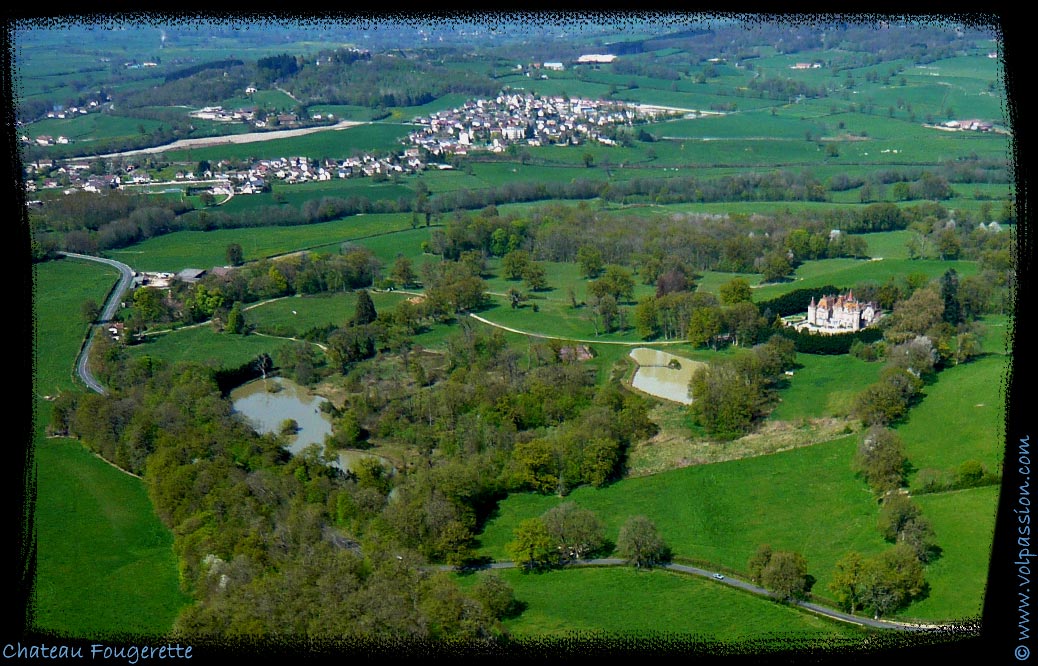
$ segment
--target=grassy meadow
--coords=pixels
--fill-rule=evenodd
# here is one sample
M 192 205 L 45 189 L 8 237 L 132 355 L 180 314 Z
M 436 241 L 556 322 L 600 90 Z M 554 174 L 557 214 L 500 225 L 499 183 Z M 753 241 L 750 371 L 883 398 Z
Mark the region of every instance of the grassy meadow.
M 152 238 L 132 246 L 107 252 L 106 256 L 125 263 L 140 271 L 163 271 L 176 272 L 188 267 L 207 268 L 224 265 L 226 261 L 226 246 L 232 243 L 240 243 L 246 261 L 304 250 L 327 250 L 338 251 L 341 243 L 403 231 L 411 233 L 411 216 L 407 214 L 373 214 L 355 216 L 318 224 L 280 227 L 265 227 L 250 229 L 220 229 L 209 231 L 182 231 Z
M 589 568 L 539 573 L 524 573 L 515 569 L 497 571 L 498 575 L 514 588 L 516 599 L 526 605 L 521 615 L 503 622 L 516 639 L 555 637 L 629 636 L 647 638 L 663 633 L 678 640 L 719 642 L 732 645 L 769 636 L 785 641 L 808 640 L 836 640 L 852 642 L 864 637 L 866 633 L 852 625 L 835 622 L 779 604 L 764 602 L 754 596 L 699 578 L 663 570 L 637 570 L 625 568 Z M 458 576 L 463 585 L 472 584 L 477 576 Z
M 770 99 L 749 90 L 741 66 L 717 64 L 718 76 L 697 84 L 695 62 L 675 81 L 619 73 L 609 66 L 544 73 L 544 79 L 504 73 L 496 81 L 535 94 L 618 99 L 719 113 L 645 124 L 655 140 L 617 148 L 598 145 L 529 147 L 529 158 L 504 157 L 377 183 L 361 178 L 290 186 L 274 183 L 274 193 L 233 197 L 222 210 L 239 214 L 281 199 L 293 207 L 323 196 L 411 200 L 419 179 L 435 194 L 500 187 L 512 182 L 559 182 L 681 176 L 718 178 L 755 169 L 808 171 L 824 184 L 834 175 L 871 176 L 893 169 L 915 170 L 967 158 L 1006 160 L 1011 140 L 1008 134 L 946 131 L 928 125 L 953 118 L 1003 119 L 1003 100 L 985 85 L 998 77 L 998 63 L 979 52 L 918 65 L 909 62 L 800 71 L 789 68 L 817 53 L 782 54 L 764 46 L 753 65 L 761 74 L 835 88 L 826 98 Z M 854 396 L 877 379 L 883 366 L 850 357 L 800 354 L 794 376 L 787 379 L 759 439 L 716 444 L 700 437 L 683 407 L 659 403 L 652 412 L 662 434 L 630 451 L 627 476 L 601 488 L 577 487 L 566 498 L 522 493 L 503 498 L 478 534 L 479 554 L 501 560 L 518 522 L 570 500 L 597 513 L 613 543 L 625 518 L 641 513 L 654 521 L 679 562 L 700 563 L 745 578 L 748 559 L 762 543 L 803 554 L 817 595 L 827 597 L 836 562 L 851 550 L 869 557 L 889 547 L 877 531 L 877 501 L 850 467 L 860 435 L 847 417 Z M 87 328 L 77 314 L 84 299 L 102 301 L 118 276 L 107 266 L 62 259 L 36 266 L 37 523 L 39 539 L 37 627 L 80 637 L 112 631 L 164 634 L 188 599 L 179 590 L 171 533 L 156 518 L 141 481 L 102 462 L 73 440 L 43 437 L 50 406 L 42 397 L 77 389 L 73 365 Z M 1004 316 L 985 318 L 984 355 L 938 374 L 897 429 L 911 464 L 908 488 L 934 529 L 941 554 L 925 569 L 930 593 L 900 613 L 905 618 L 944 622 L 978 615 L 983 600 L 998 487 L 920 494 L 920 470 L 951 474 L 968 459 L 999 471 L 1004 448 L 1002 383 L 1009 361 L 1004 340 L 1012 321 Z M 574 632 L 672 632 L 713 642 L 777 637 L 856 642 L 863 632 L 708 581 L 665 571 L 603 568 L 528 573 L 502 570 L 525 610 L 504 624 L 517 637 L 558 637 Z M 337 252 L 345 241 L 369 247 L 388 269 L 399 254 L 420 265 L 439 259 L 420 250 L 431 229 L 413 227 L 411 213 L 358 215 L 315 225 L 177 232 L 105 254 L 144 272 L 223 266 L 227 244 L 240 243 L 247 261 L 299 251 Z M 640 341 L 632 329 L 599 336 L 585 305 L 587 284 L 575 264 L 542 262 L 549 286 L 519 308 L 510 308 L 504 292 L 523 283 L 503 278 L 499 258 L 488 261 L 490 304 L 477 315 L 495 324 L 543 336 L 591 340 L 600 383 L 627 360 L 628 346 L 595 343 Z M 391 107 L 380 121 L 372 108 L 320 104 L 308 110 L 365 123 L 351 128 L 272 140 L 167 151 L 162 158 L 177 164 L 301 156 L 338 159 L 365 152 L 399 152 L 415 117 L 464 104 L 467 96 L 450 94 L 421 107 Z M 910 231 L 865 234 L 872 260 L 834 259 L 806 262 L 785 282 L 762 285 L 760 275 L 705 272 L 697 288 L 714 293 L 735 276 L 749 280 L 758 303 L 796 289 L 875 282 L 916 273 L 935 279 L 952 267 L 963 277 L 978 271 L 974 261 L 909 260 Z M 233 367 L 287 344 L 288 339 L 257 334 L 229 336 L 202 324 L 150 336 L 129 353 Z M 279 299 L 254 305 L 245 312 L 246 322 L 297 336 L 312 327 L 342 323 L 354 313 L 355 292 Z M 861 206 L 860 189 L 832 193 L 830 202 L 637 203 L 661 213 L 743 214 L 826 210 Z M 68 136 L 77 142 L 154 132 L 160 122 L 101 113 L 64 120 L 40 120 L 25 132 Z M 52 43 L 30 40 L 35 62 L 26 79 L 28 96 L 49 94 L 67 85 Z M 988 202 L 996 212 L 1014 191 L 1008 183 L 953 183 L 948 209 L 977 211 Z M 166 53 L 224 59 L 235 52 L 233 40 L 199 44 L 183 37 Z M 459 326 L 447 322 L 415 336 L 415 344 L 436 351 Z M 255 98 L 225 99 L 226 107 L 265 102 L 289 107 L 295 104 L 285 93 L 262 89 Z M 684 344 L 661 348 L 707 363 L 734 352 L 690 349 Z M 106 66 L 85 57 L 72 73 L 87 81 L 104 81 Z M 377 311 L 389 311 L 408 294 L 372 292 Z M 506 332 L 507 343 L 525 355 L 535 338 Z M 263 54 L 294 48 L 316 51 L 320 44 L 264 45 Z M 526 211 L 538 203 L 501 204 L 500 211 Z M 143 75 L 125 87 L 145 87 L 160 81 Z M 654 291 L 636 279 L 635 299 Z M 876 187 L 873 196 L 890 201 L 890 187 Z M 603 213 L 627 206 L 596 201 Z M 475 576 L 457 576 L 464 586 Z
M 75 361 L 86 329 L 78 315 L 81 302 L 89 297 L 102 303 L 117 277 L 115 270 L 104 265 L 68 259 L 36 266 L 34 295 L 37 335 L 34 378 L 37 414 L 34 442 L 37 482 L 35 522 L 38 542 L 35 615 L 36 629 L 79 637 L 119 632 L 157 636 L 168 632 L 179 609 L 191 601 L 179 591 L 176 560 L 172 548 L 172 533 L 157 519 L 142 482 L 105 463 L 74 440 L 45 437 L 43 427 L 49 421 L 50 405 L 41 396 L 79 389 L 73 377 Z

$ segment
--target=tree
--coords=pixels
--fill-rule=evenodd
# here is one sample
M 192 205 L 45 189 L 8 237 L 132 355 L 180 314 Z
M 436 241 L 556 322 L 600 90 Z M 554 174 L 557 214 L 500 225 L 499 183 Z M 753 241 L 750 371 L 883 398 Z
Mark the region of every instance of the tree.
M 703 427 L 709 434 L 720 439 L 734 439 L 748 432 L 752 428 L 761 406 L 763 398 L 759 381 L 740 372 L 732 362 L 720 361 L 705 367 L 699 367 L 693 372 L 689 392 L 693 400 L 688 410 L 694 422 Z
M 835 563 L 834 570 L 828 588 L 842 608 L 853 614 L 860 607 L 862 595 L 864 560 L 859 553 L 853 551 L 848 553 Z
M 699 347 L 709 343 L 716 347 L 716 338 L 722 331 L 721 309 L 717 307 L 698 307 L 693 310 L 688 323 L 687 334 L 689 343 L 694 347 Z
M 635 328 L 639 336 L 644 339 L 652 339 L 658 337 L 661 332 L 658 310 L 655 297 L 647 296 L 638 303 L 634 310 L 634 322 Z
M 88 298 L 81 303 L 81 315 L 84 322 L 88 324 L 92 324 L 96 322 L 101 312 L 101 308 L 97 301 L 91 298 Z
M 966 276 L 959 282 L 958 289 L 959 302 L 963 319 L 972 320 L 988 312 L 994 291 L 992 282 L 986 274 Z
M 901 487 L 904 481 L 905 467 L 907 462 L 902 441 L 896 432 L 881 426 L 873 426 L 866 431 L 857 447 L 853 467 L 856 472 L 862 475 L 875 493 L 881 495 Z
M 774 592 L 783 600 L 802 598 L 807 588 L 807 566 L 806 561 L 800 553 L 785 551 L 775 551 L 761 573 L 761 581 L 764 587 Z
M 854 397 L 851 412 L 868 425 L 885 425 L 898 421 L 907 411 L 910 402 L 922 386 L 922 380 L 904 368 L 891 366 L 884 369 L 878 382 L 868 386 Z
M 506 550 L 513 561 L 525 563 L 526 569 L 532 569 L 548 566 L 555 559 L 557 552 L 555 544 L 542 519 L 537 517 L 522 520 L 513 533 L 513 540 L 506 545 Z
M 957 272 L 953 269 L 948 269 L 942 276 L 939 281 L 940 293 L 941 298 L 944 304 L 942 319 L 953 326 L 957 325 L 964 320 L 960 306 L 959 287 L 959 281 Z
M 507 253 L 502 260 L 502 270 L 506 278 L 512 280 L 518 280 L 522 278 L 531 261 L 529 253 L 524 250 L 514 250 Z
M 621 266 L 611 265 L 606 268 L 604 275 L 588 284 L 588 293 L 596 297 L 611 296 L 618 302 L 629 302 L 633 297 L 634 283 L 632 274 Z
M 408 258 L 402 255 L 397 257 L 390 272 L 390 276 L 395 284 L 405 288 L 410 287 L 416 284 L 418 279 L 413 267 L 412 261 Z
M 244 334 L 246 327 L 245 319 L 241 302 L 235 301 L 228 313 L 225 328 L 226 332 L 234 334 Z
M 531 260 L 527 264 L 522 272 L 522 278 L 525 285 L 530 291 L 541 291 L 547 288 L 546 272 L 542 266 L 536 262 Z
M 793 267 L 788 258 L 785 252 L 775 250 L 768 253 L 763 257 L 760 263 L 760 269 L 764 282 L 776 282 L 782 280 L 790 275 L 793 271 Z
M 512 309 L 518 309 L 521 305 L 527 298 L 520 290 L 513 286 L 506 291 L 506 296 L 508 299 Z
M 242 264 L 244 259 L 243 256 L 243 250 L 241 245 L 237 243 L 231 243 L 226 246 L 225 256 L 227 263 L 232 266 L 238 266 Z
M 669 559 L 669 549 L 659 534 L 655 525 L 650 519 L 642 515 L 628 517 L 620 530 L 617 542 L 617 552 L 620 557 L 639 568 L 643 567 L 650 568 L 654 565 Z
M 768 544 L 761 544 L 747 562 L 747 568 L 751 581 L 755 583 L 760 584 L 762 580 L 763 573 L 771 559 L 773 552 L 772 547 Z
M 723 305 L 732 305 L 743 302 L 752 302 L 752 291 L 748 282 L 742 278 L 735 278 L 723 284 L 720 288 L 720 300 Z
M 541 517 L 548 531 L 554 540 L 561 557 L 566 558 L 581 559 L 601 548 L 605 542 L 604 527 L 593 511 L 580 507 L 569 500 L 549 510 Z
M 863 607 L 869 610 L 876 619 L 903 606 L 925 589 L 923 566 L 910 547 L 906 544 L 898 544 L 863 563 L 861 575 L 861 592 L 860 599 Z
M 743 344 L 756 342 L 761 332 L 766 330 L 767 323 L 761 316 L 757 306 L 750 301 L 741 301 L 732 305 L 724 307 L 721 312 L 723 323 L 723 327 L 729 334 L 734 336 L 733 343 L 737 346 Z
M 478 579 L 471 589 L 472 597 L 480 602 L 491 616 L 498 619 L 509 617 L 515 610 L 517 606 L 513 588 L 496 573 L 492 571 L 486 571 L 478 573 Z
M 885 539 L 892 542 L 897 541 L 905 525 L 910 521 L 920 516 L 922 510 L 906 495 L 895 493 L 885 498 L 881 507 L 878 526 Z
M 928 520 L 921 516 L 916 516 L 904 524 L 899 535 L 899 542 L 910 547 L 920 562 L 926 563 L 935 558 L 940 551 L 935 542 L 935 534 Z
M 692 285 L 688 276 L 684 270 L 672 269 L 659 274 L 656 280 L 656 296 L 660 297 L 667 294 L 684 291 L 689 291 Z
M 584 245 L 577 250 L 576 259 L 580 267 L 581 275 L 588 279 L 593 279 L 598 277 L 604 268 L 604 262 L 600 251 L 595 247 L 588 245 Z
M 163 312 L 162 296 L 159 290 L 152 288 L 143 286 L 136 289 L 133 294 L 133 308 L 140 316 L 143 322 L 155 322 L 161 319 Z
M 377 313 L 369 292 L 366 290 L 359 290 L 358 296 L 353 317 L 349 323 L 354 326 L 364 326 L 373 322 L 377 319 Z

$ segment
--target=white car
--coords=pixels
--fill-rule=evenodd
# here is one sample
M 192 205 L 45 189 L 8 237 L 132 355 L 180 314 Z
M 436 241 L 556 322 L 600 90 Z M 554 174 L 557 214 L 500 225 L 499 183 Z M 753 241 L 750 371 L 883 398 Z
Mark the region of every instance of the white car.
M 714 573 L 712 577 L 717 580 L 724 580 L 725 576 L 721 574 L 717 573 Z

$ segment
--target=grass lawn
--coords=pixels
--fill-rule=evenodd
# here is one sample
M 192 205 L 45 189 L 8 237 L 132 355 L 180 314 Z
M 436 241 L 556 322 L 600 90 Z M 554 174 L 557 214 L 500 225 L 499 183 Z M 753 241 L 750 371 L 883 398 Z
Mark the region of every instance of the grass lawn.
M 642 638 L 663 632 L 685 639 L 737 643 L 741 641 L 774 637 L 790 640 L 831 638 L 852 640 L 866 636 L 861 629 L 760 599 L 707 580 L 664 570 L 639 570 L 629 567 L 611 567 L 528 573 L 513 569 L 496 572 L 514 589 L 516 599 L 526 606 L 521 614 L 504 622 L 507 629 L 518 639 L 543 637 L 631 635 Z M 474 583 L 478 576 L 459 576 L 462 585 Z
M 38 479 L 36 522 L 39 540 L 35 628 L 80 637 L 95 637 L 111 631 L 157 636 L 169 631 L 180 608 L 191 601 L 178 590 L 177 562 L 172 548 L 173 534 L 157 519 L 141 480 L 119 471 L 91 454 L 75 440 L 39 439 L 36 448 Z
M 905 444 L 905 452 L 915 471 L 930 468 L 952 472 L 962 463 L 970 459 L 979 461 L 990 471 L 995 472 L 1001 464 L 1005 446 L 1005 397 L 1002 384 L 1009 362 L 1006 356 L 991 354 L 962 365 L 944 369 L 937 376 L 936 382 L 925 387 L 923 400 L 911 409 L 906 420 L 895 428 Z M 915 480 L 914 473 L 910 478 L 910 486 Z
M 838 287 L 852 287 L 857 283 L 870 281 L 882 284 L 889 278 L 919 273 L 931 279 L 941 277 L 948 269 L 955 269 L 961 279 L 977 272 L 977 263 L 972 261 L 958 261 L 885 259 L 874 261 L 843 259 L 828 259 L 804 262 L 795 272 L 792 281 L 764 285 L 754 290 L 754 300 L 759 303 L 797 289 L 817 287 L 832 284 Z
M 75 636 L 95 636 L 114 631 L 156 635 L 169 631 L 179 609 L 190 601 L 180 592 L 171 535 L 154 514 L 142 482 L 99 460 L 74 440 L 44 438 L 43 429 L 50 417 L 49 403 L 36 398 L 37 421 L 34 441 L 37 478 L 35 522 L 38 542 L 35 628 Z M 37 397 L 75 389 L 73 374 L 75 361 L 85 330 L 78 316 L 80 304 L 86 297 L 102 302 L 117 278 L 116 270 L 104 265 L 74 260 L 62 260 L 36 265 L 34 294 L 37 334 L 35 389 Z
M 848 415 L 854 396 L 876 381 L 883 367 L 881 362 L 866 362 L 848 355 L 821 355 L 798 353 L 797 358 L 798 367 L 794 372 L 794 376 L 788 379 L 788 385 L 779 392 L 780 401 L 769 417 L 772 421 L 790 421 L 801 419 Z
M 118 272 L 112 267 L 100 263 L 69 259 L 63 259 L 40 264 L 35 267 L 34 307 L 36 318 L 36 350 L 34 368 L 35 389 L 38 395 L 54 395 L 60 391 L 68 391 L 80 385 L 74 377 L 76 357 L 88 330 L 79 314 L 82 303 L 89 298 L 102 305 L 118 278 Z
M 289 340 L 256 334 L 242 336 L 215 332 L 208 323 L 195 327 L 188 327 L 147 337 L 145 342 L 128 348 L 132 355 L 147 355 L 172 363 L 183 361 L 194 361 L 204 363 L 211 363 L 218 368 L 230 368 L 237 367 L 254 359 L 261 354 L 266 353 L 273 355 L 275 350 L 288 343 Z
M 941 556 L 926 567 L 926 579 L 930 585 L 930 595 L 907 610 L 906 615 L 926 620 L 965 618 L 980 616 L 985 591 L 997 510 L 999 488 L 995 486 L 935 494 L 915 495 L 914 500 L 933 527 L 937 544 L 942 548 Z
M 745 570 L 746 562 L 760 544 L 769 543 L 777 550 L 795 550 L 806 557 L 810 574 L 817 578 L 816 589 L 824 595 L 835 562 L 851 549 L 870 556 L 886 547 L 875 525 L 877 514 L 875 502 L 864 483 L 854 476 L 850 466 L 857 438 L 850 436 L 824 443 L 765 456 L 709 465 L 693 466 L 644 477 L 623 480 L 605 488 L 578 487 L 567 499 L 596 512 L 605 525 L 607 538 L 614 542 L 625 518 L 641 513 L 652 519 L 677 558 L 700 560 L 736 574 Z M 507 559 L 504 549 L 520 520 L 543 513 L 564 500 L 554 496 L 515 494 L 502 501 L 480 536 L 481 552 L 496 559 Z
M 209 268 L 226 264 L 226 247 L 231 243 L 240 243 L 246 261 L 306 249 L 331 249 L 337 252 L 340 243 L 403 230 L 411 231 L 410 214 L 373 214 L 352 216 L 338 220 L 308 225 L 246 229 L 221 229 L 210 231 L 182 231 L 153 238 L 124 249 L 109 251 L 106 255 L 142 271 L 178 271 L 188 267 Z
M 332 324 L 339 326 L 345 325 L 355 312 L 357 297 L 357 292 L 352 291 L 306 296 L 290 297 L 254 304 L 245 310 L 247 322 L 259 326 L 278 327 L 294 331 L 298 336 L 311 328 Z M 408 295 L 396 292 L 372 292 L 370 294 L 377 312 L 390 311 L 401 301 L 407 299 Z

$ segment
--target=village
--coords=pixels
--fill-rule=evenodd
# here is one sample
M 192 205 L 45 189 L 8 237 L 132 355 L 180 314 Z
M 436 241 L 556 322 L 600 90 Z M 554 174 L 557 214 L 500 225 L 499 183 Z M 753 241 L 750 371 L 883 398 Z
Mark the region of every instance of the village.
M 413 120 L 420 129 L 410 133 L 406 139 L 409 145 L 400 152 L 378 156 L 368 153 L 340 159 L 311 160 L 305 157 L 286 157 L 256 160 L 246 165 L 223 159 L 200 170 L 183 169 L 176 171 L 171 179 L 158 179 L 128 156 L 117 173 L 95 174 L 93 165 L 81 161 L 62 164 L 48 158 L 27 164 L 26 192 L 63 187 L 66 194 L 76 191 L 98 192 L 130 186 L 152 186 L 178 184 L 210 185 L 209 193 L 216 197 L 269 191 L 270 180 L 290 184 L 359 177 L 386 178 L 395 175 L 414 174 L 428 168 L 451 169 L 451 156 L 464 156 L 470 151 L 504 152 L 510 145 L 579 145 L 586 142 L 617 146 L 614 127 L 628 126 L 682 113 L 657 107 L 642 108 L 617 102 L 512 94 L 503 94 L 494 99 L 471 100 L 461 107 Z M 224 113 L 214 107 L 197 112 L 211 114 Z M 314 115 L 315 120 L 331 120 L 331 115 Z M 38 184 L 35 179 L 38 172 L 47 174 Z
M 511 144 L 525 144 L 533 147 L 545 145 L 576 145 L 592 141 L 607 145 L 618 145 L 613 128 L 659 119 L 666 115 L 681 115 L 659 109 L 647 110 L 620 102 L 569 98 L 561 96 L 544 97 L 512 93 L 500 95 L 491 100 L 473 100 L 460 107 L 414 120 L 423 127 L 409 135 L 409 141 L 435 155 L 465 155 L 471 150 L 502 152 Z

